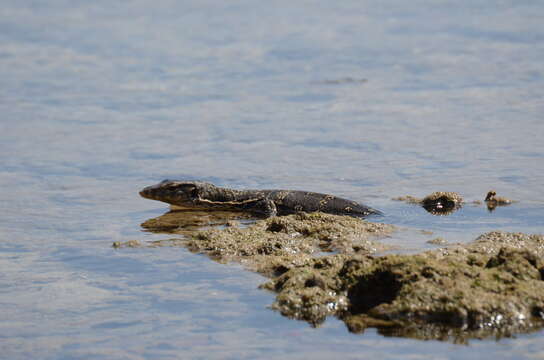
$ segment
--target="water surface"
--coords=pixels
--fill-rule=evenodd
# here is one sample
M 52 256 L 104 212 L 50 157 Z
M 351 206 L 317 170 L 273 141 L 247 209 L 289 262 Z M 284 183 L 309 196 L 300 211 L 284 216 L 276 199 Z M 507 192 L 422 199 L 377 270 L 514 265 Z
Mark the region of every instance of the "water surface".
M 235 188 L 289 188 L 331 193 L 363 202 L 386 213 L 384 220 L 409 229 L 387 241 L 414 252 L 431 247 L 425 241 L 437 236 L 462 243 L 492 229 L 538 233 L 544 232 L 542 185 L 544 181 L 544 125 L 543 4 L 531 1 L 415 1 L 271 2 L 231 1 L 91 2 L 62 0 L 45 2 L 4 1 L 0 14 L 0 254 L 1 353 L 9 359 L 268 358 L 354 358 L 476 359 L 485 356 L 501 359 L 538 358 L 544 356 L 541 331 L 511 339 L 474 341 L 467 346 L 384 337 L 369 329 L 364 335 L 349 334 L 342 323 L 331 318 L 319 329 L 283 317 L 266 308 L 274 296 L 256 288 L 264 279 L 237 266 L 218 264 L 180 248 L 112 250 L 113 241 L 164 239 L 164 235 L 141 232 L 140 223 L 167 211 L 164 205 L 139 198 L 138 190 L 166 178 L 200 179 Z M 468 200 L 482 199 L 490 188 L 520 202 L 489 213 L 485 207 L 468 206 L 448 217 L 438 217 L 390 198 L 402 195 L 423 196 L 437 190 L 458 191 Z M 433 236 L 416 235 L 419 229 L 432 230 Z

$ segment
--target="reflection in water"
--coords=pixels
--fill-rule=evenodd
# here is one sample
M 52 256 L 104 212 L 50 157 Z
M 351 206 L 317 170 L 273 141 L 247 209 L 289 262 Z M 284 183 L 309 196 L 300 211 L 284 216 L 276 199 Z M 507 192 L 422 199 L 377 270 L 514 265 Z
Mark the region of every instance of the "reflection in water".
M 433 215 L 438 216 L 444 216 L 452 214 L 460 208 L 460 206 L 453 206 L 449 205 L 445 206 L 440 205 L 438 206 L 431 206 L 423 205 L 423 208 L 428 212 Z
M 435 203 L 423 203 L 422 206 L 426 211 L 433 215 L 440 216 L 444 216 L 449 215 L 453 213 L 461 208 L 461 204 L 455 204 L 448 201 L 443 202 L 439 201 Z
M 172 210 L 158 217 L 149 219 L 142 223 L 141 227 L 150 232 L 158 233 L 179 234 L 188 235 L 196 231 L 204 229 L 208 227 L 229 226 L 232 222 L 241 220 L 249 224 L 252 218 L 249 214 L 241 212 L 218 211 L 180 210 Z
M 247 225 L 256 221 L 249 214 L 241 212 L 192 210 L 186 209 L 180 210 L 173 206 L 174 210 L 169 211 L 158 217 L 148 219 L 140 225 L 145 231 L 160 234 L 166 234 L 181 235 L 181 237 L 172 238 L 142 242 L 138 240 L 118 241 L 113 242 L 112 247 L 117 249 L 122 248 L 156 247 L 175 246 L 187 246 L 186 240 L 197 231 L 211 228 Z

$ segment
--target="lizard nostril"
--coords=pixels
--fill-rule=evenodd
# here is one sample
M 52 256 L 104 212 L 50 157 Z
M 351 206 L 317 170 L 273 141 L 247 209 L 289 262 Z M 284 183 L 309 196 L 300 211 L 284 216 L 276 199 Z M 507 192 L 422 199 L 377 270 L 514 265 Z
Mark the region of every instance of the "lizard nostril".
M 139 190 L 139 195 L 145 198 L 150 198 L 150 197 L 152 193 L 153 192 L 149 190 L 147 186 L 146 188 L 145 188 L 140 191 Z

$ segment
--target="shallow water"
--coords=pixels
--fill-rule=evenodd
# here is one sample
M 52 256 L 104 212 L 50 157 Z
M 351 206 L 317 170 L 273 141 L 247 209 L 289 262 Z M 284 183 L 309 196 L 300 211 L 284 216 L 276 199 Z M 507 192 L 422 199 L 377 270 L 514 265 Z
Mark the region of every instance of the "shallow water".
M 332 318 L 316 330 L 305 323 L 289 320 L 266 308 L 274 296 L 256 288 L 264 279 L 235 265 L 221 265 L 181 248 L 111 249 L 112 241 L 164 239 L 164 235 L 141 232 L 140 223 L 166 212 L 165 205 L 140 198 L 137 190 L 166 178 L 200 179 L 235 188 L 291 188 L 330 193 L 361 201 L 386 213 L 380 220 L 403 226 L 407 231 L 386 240 L 410 252 L 432 247 L 426 241 L 439 235 L 452 242 L 470 240 L 489 229 L 543 233 L 544 129 L 543 4 L 529 1 L 474 2 L 394 1 L 373 2 L 345 1 L 340 4 L 323 1 L 253 3 L 248 1 L 146 2 L 56 1 L 46 3 L 5 1 L 0 12 L 0 252 L 1 354 L 10 359 L 238 358 L 395 358 L 476 359 L 485 356 L 501 359 L 543 358 L 542 331 L 510 339 L 473 341 L 467 346 L 384 337 L 371 330 L 362 335 L 351 335 L 340 322 Z M 468 200 L 481 200 L 490 189 L 520 202 L 488 212 L 484 207 L 466 206 L 450 216 L 433 216 L 419 208 L 390 199 L 402 195 L 422 196 L 438 190 L 457 191 Z M 419 229 L 433 230 L 433 235 L 421 235 Z

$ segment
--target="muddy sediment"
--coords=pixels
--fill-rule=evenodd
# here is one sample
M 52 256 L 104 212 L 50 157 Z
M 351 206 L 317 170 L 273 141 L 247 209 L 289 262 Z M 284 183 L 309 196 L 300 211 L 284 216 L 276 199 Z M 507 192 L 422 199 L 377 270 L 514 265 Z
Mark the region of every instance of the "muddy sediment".
M 261 287 L 277 293 L 272 308 L 289 317 L 306 321 L 316 327 L 329 316 L 335 316 L 344 321 L 351 332 L 362 332 L 370 326 L 385 335 L 464 342 L 471 338 L 498 337 L 540 329 L 544 324 L 544 236 L 502 232 L 490 232 L 465 245 L 455 244 L 413 255 L 383 255 L 384 250 L 392 250 L 382 240 L 395 230 L 395 226 L 375 223 L 350 217 L 316 213 L 300 214 L 261 220 L 247 227 L 238 227 L 236 223 L 219 228 L 196 232 L 181 242 L 194 252 L 203 253 L 220 262 L 238 261 L 270 278 Z

